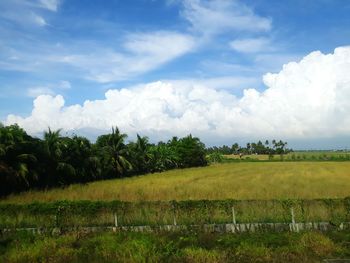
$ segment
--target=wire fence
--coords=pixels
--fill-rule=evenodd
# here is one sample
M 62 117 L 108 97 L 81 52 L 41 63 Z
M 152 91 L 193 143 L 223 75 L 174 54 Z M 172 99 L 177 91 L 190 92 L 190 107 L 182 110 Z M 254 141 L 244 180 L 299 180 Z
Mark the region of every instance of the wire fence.
M 11 204 L 0 204 L 0 229 L 31 227 L 89 227 L 93 226 L 100 227 L 113 226 L 117 227 L 142 226 L 182 225 L 229 224 L 270 223 L 293 223 L 326 222 L 336 226 L 350 221 L 350 198 L 340 199 L 294 200 L 215 200 L 140 202 L 126 202 L 114 201 L 110 202 L 78 201 L 64 201 L 49 203 Z

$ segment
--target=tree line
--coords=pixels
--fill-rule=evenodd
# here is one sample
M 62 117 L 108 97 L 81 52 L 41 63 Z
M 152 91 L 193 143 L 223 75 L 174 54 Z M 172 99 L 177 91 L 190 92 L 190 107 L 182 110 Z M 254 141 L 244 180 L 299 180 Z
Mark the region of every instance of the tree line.
M 113 128 L 111 133 L 99 136 L 95 143 L 90 142 L 87 138 L 75 135 L 71 137 L 61 136 L 61 130 L 54 131 L 49 128 L 44 134 L 43 139 L 32 137 L 17 125 L 4 126 L 0 124 L 0 196 L 31 189 L 43 189 L 77 183 L 84 183 L 97 180 L 126 177 L 148 173 L 165 171 L 170 169 L 203 166 L 207 165 L 205 146 L 198 138 L 191 135 L 181 138 L 174 137 L 166 142 L 150 143 L 148 138 L 138 135 L 135 141 L 126 142 L 127 135 L 120 132 L 117 127 Z
M 293 151 L 287 148 L 288 143 L 281 140 L 277 141 L 277 140 L 270 141 L 266 139 L 264 143 L 260 140 L 257 142 L 250 142 L 245 145 L 247 146 L 241 146 L 237 143 L 235 143 L 230 146 L 224 145 L 220 147 L 214 146 L 215 147 L 210 147 L 206 149 L 208 154 L 217 153 L 226 155 L 235 154 L 242 154 L 246 155 L 251 154 L 266 154 L 270 155 L 279 154 L 285 154 Z

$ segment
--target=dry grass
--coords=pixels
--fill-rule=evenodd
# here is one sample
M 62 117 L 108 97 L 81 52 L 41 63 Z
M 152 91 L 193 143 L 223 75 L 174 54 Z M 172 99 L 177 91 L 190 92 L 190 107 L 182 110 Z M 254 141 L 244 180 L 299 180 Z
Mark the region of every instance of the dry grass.
M 130 178 L 95 182 L 85 185 L 74 185 L 61 189 L 54 189 L 47 191 L 33 191 L 11 196 L 1 202 L 21 203 L 35 201 L 74 200 L 111 200 L 116 199 L 128 201 L 153 200 L 163 200 L 212 199 L 263 199 L 296 198 L 312 199 L 317 198 L 339 198 L 350 196 L 350 162 L 248 162 L 246 163 L 231 163 L 214 165 L 207 167 L 176 170 Z

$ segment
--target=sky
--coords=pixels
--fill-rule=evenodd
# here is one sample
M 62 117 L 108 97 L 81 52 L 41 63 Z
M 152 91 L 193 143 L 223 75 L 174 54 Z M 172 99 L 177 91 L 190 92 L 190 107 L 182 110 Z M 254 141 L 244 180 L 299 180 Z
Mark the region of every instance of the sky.
M 201 138 L 208 146 L 269 139 L 280 139 L 288 141 L 291 147 L 302 149 L 333 149 L 350 148 L 350 15 L 350 2 L 342 0 L 132 0 L 87 1 L 68 0 L 0 0 L 0 121 L 6 125 L 17 123 L 33 136 L 39 136 L 50 127 L 54 129 L 62 128 L 64 134 L 79 134 L 94 139 L 99 135 L 110 131 L 112 126 L 117 126 L 132 139 L 137 133 L 147 136 L 153 141 L 166 140 L 173 136 L 184 136 L 190 133 Z

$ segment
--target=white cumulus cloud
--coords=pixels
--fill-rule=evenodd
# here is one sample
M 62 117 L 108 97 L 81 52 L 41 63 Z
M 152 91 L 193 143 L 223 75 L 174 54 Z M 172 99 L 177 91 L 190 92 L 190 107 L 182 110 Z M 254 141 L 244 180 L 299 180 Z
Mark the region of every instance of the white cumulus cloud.
M 262 93 L 255 89 L 246 89 L 241 97 L 237 97 L 231 94 L 226 90 L 220 90 L 209 87 L 202 82 L 168 81 L 149 83 L 126 89 L 106 91 L 104 100 L 86 101 L 81 105 L 74 105 L 66 106 L 62 96 L 40 95 L 34 101 L 34 106 L 31 115 L 27 117 L 11 115 L 7 116 L 6 124 L 17 123 L 33 134 L 43 131 L 49 127 L 70 130 L 88 129 L 109 130 L 112 126 L 117 125 L 125 132 L 132 134 L 136 132 L 148 135 L 155 139 L 161 134 L 180 135 L 191 133 L 200 136 L 208 141 L 218 137 L 227 139 L 243 137 L 256 138 L 295 138 L 328 137 L 350 134 L 350 61 L 350 47 L 341 47 L 336 49 L 333 54 L 323 54 L 317 51 L 305 56 L 301 61 L 287 63 L 280 72 L 275 74 L 269 73 L 264 75 L 263 80 L 267 88 Z

